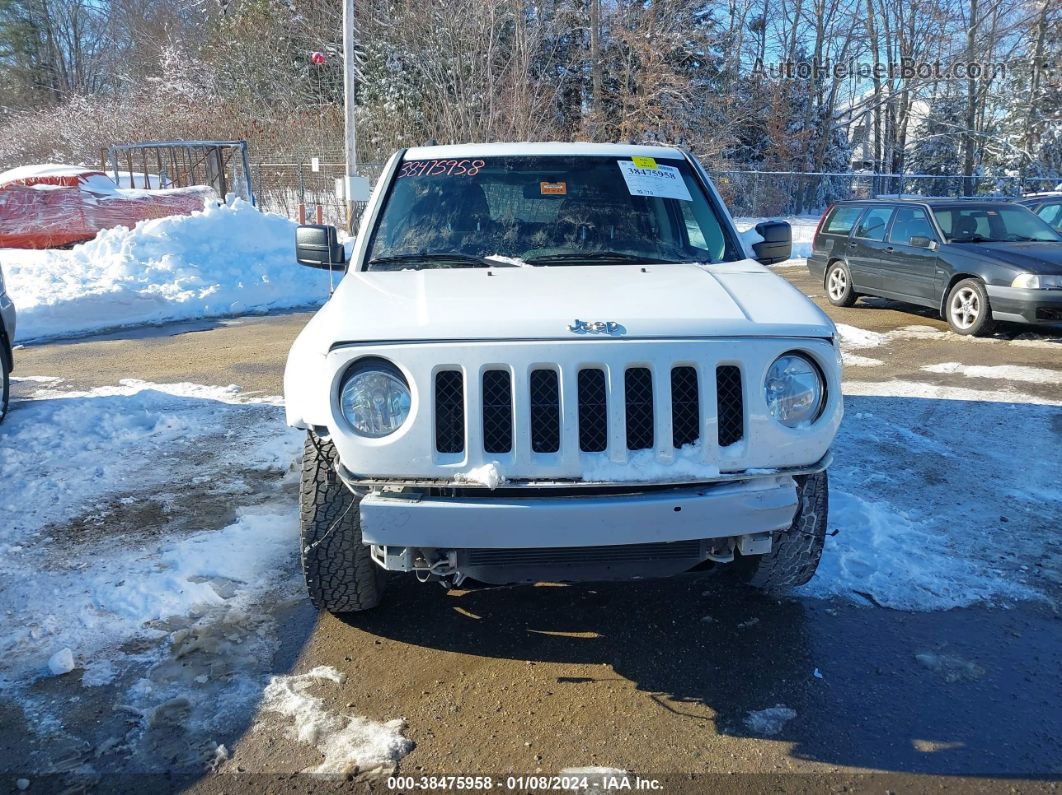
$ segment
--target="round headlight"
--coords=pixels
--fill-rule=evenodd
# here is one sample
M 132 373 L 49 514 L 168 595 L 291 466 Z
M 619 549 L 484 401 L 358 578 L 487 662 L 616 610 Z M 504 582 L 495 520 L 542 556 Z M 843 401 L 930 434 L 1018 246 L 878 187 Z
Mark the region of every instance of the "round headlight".
M 823 407 L 825 393 L 823 379 L 818 367 L 805 356 L 795 353 L 787 353 L 777 358 L 768 371 L 765 383 L 766 402 L 771 416 L 787 427 L 795 428 L 808 425 L 818 417 Z
M 355 366 L 348 374 L 340 390 L 339 402 L 342 415 L 358 435 L 377 438 L 389 435 L 399 429 L 409 416 L 411 404 L 411 394 L 407 383 L 399 370 L 390 363 L 380 359 L 373 359 Z

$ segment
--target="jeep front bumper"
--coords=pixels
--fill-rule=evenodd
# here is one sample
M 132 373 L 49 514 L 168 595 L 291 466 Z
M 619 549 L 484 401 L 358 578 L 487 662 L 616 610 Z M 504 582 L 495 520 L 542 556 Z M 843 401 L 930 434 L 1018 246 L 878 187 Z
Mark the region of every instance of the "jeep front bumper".
M 370 545 L 441 550 L 589 547 L 670 542 L 755 535 L 790 527 L 797 507 L 796 486 L 791 476 L 777 476 L 616 495 L 507 497 L 447 497 L 408 493 L 373 492 L 362 499 L 360 507 L 363 542 Z

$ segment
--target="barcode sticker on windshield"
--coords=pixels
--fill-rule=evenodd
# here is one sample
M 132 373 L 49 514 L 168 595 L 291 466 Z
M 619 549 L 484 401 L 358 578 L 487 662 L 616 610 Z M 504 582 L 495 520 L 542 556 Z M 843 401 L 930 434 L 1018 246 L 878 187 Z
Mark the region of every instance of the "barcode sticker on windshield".
M 640 168 L 632 161 L 617 161 L 627 187 L 631 195 L 675 199 L 692 202 L 692 198 L 678 168 L 659 164 L 653 169 Z

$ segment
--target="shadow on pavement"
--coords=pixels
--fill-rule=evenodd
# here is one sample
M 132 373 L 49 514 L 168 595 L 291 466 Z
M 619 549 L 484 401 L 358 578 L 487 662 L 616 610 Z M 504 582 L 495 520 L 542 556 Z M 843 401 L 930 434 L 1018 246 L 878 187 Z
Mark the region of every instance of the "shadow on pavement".
M 602 676 L 621 675 L 655 698 L 660 707 L 682 716 L 684 704 L 705 705 L 714 711 L 717 732 L 757 738 L 744 722 L 749 712 L 782 704 L 798 713 L 772 739 L 793 743 L 791 754 L 801 759 L 878 770 L 945 774 L 1008 775 L 1058 773 L 1062 718 L 1062 678 L 1058 665 L 1059 620 L 1031 609 L 993 610 L 977 608 L 935 613 L 909 613 L 817 600 L 776 600 L 726 582 L 726 577 L 687 575 L 673 580 L 588 586 L 495 588 L 442 594 L 407 579 L 395 579 L 386 607 L 345 619 L 353 628 L 417 646 L 486 657 L 610 666 Z M 934 670 L 915 658 L 924 652 L 974 662 L 973 669 Z M 596 677 L 569 677 L 556 688 L 591 686 Z

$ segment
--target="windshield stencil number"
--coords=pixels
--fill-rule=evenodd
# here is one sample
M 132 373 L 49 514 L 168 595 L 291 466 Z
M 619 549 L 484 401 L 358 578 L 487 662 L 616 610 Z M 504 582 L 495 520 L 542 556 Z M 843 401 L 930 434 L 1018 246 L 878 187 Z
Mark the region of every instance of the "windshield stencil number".
M 403 163 L 398 178 L 417 176 L 475 176 L 486 165 L 484 160 L 480 159 L 471 160 L 467 159 L 457 160 L 453 159 L 447 160 L 437 160 L 411 161 Z

